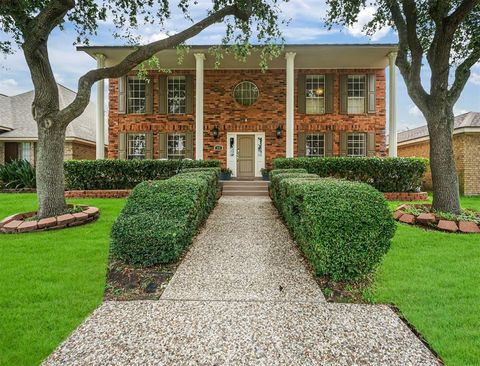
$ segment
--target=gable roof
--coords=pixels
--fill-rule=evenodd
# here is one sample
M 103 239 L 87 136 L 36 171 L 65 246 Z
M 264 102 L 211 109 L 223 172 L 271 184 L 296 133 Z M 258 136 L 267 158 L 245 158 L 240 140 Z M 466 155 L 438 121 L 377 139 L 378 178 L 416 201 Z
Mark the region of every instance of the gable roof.
M 7 96 L 0 94 L 0 139 L 5 139 L 12 140 L 16 139 L 20 140 L 25 139 L 38 139 L 38 134 L 37 125 L 31 113 L 31 107 L 34 97 L 34 90 L 13 96 Z M 90 102 L 82 115 L 71 122 L 67 128 L 66 133 L 66 138 L 77 139 L 83 140 L 94 143 L 95 141 L 95 105 Z M 58 88 L 60 109 L 66 107 L 76 96 L 75 92 L 57 83 Z
M 458 130 L 464 128 L 477 128 L 480 133 L 480 112 L 468 112 L 463 114 L 456 116 L 454 122 L 454 130 Z M 422 138 L 429 137 L 427 125 L 426 125 L 415 128 L 397 133 L 397 142 L 400 143 L 418 139 Z

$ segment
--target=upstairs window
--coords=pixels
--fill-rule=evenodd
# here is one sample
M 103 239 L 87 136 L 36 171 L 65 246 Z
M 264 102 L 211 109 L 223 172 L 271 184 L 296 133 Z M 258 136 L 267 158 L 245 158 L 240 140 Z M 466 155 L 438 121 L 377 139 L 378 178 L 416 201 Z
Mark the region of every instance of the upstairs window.
M 366 134 L 364 133 L 349 133 L 347 136 L 347 155 L 353 157 L 359 157 L 366 156 Z
M 127 159 L 131 160 L 132 159 L 146 159 L 146 135 L 143 133 L 136 134 L 127 134 Z
M 316 133 L 314 134 L 307 134 L 305 138 L 306 142 L 306 148 L 305 155 L 308 157 L 321 157 L 325 156 L 325 134 L 320 134 Z
M 146 112 L 146 83 L 147 81 L 132 77 L 128 77 L 128 84 L 127 88 L 128 92 L 127 97 L 127 113 L 140 114 Z
M 325 75 L 307 75 L 305 80 L 306 90 L 306 114 L 321 114 L 325 113 Z
M 259 94 L 259 90 L 257 86 L 253 83 L 249 81 L 243 81 L 236 85 L 234 92 L 234 97 L 235 101 L 243 106 L 250 106 L 254 104 L 258 100 Z
M 348 114 L 358 114 L 365 113 L 366 95 L 366 75 L 348 75 Z
M 168 107 L 168 114 L 186 114 L 186 80 L 185 76 L 168 76 L 168 83 L 167 91 L 168 95 L 167 97 Z
M 167 141 L 167 158 L 169 159 L 178 160 L 186 158 L 186 134 L 169 134 Z

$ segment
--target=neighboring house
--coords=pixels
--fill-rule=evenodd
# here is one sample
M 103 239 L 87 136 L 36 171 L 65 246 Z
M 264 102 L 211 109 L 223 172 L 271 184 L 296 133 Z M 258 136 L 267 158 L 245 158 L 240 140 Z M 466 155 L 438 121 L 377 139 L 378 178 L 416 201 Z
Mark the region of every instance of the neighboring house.
M 34 90 L 14 96 L 7 96 L 0 94 L 0 108 L 2 112 L 0 115 L 0 164 L 19 159 L 26 159 L 35 165 L 36 153 L 36 147 L 38 139 L 37 125 L 32 116 L 32 104 L 34 97 Z M 74 159 L 95 159 L 95 107 L 93 103 L 90 103 L 83 114 L 72 122 L 67 128 L 66 133 L 64 158 L 67 160 Z M 74 98 L 76 93 L 69 89 L 63 86 L 58 84 L 60 108 L 62 108 L 69 104 Z
M 467 195 L 480 195 L 480 113 L 476 112 L 469 112 L 455 117 L 453 137 L 453 144 L 456 166 L 459 179 L 459 184 L 461 193 Z M 417 128 L 402 132 L 397 134 L 398 144 L 398 156 L 412 156 L 429 158 L 430 147 L 428 130 L 426 125 Z M 430 174 L 427 174 L 425 184 L 426 189 L 431 189 L 432 186 Z
M 161 69 L 169 69 L 169 74 L 153 70 L 149 72 L 148 80 L 138 79 L 136 70 L 132 70 L 127 76 L 109 81 L 109 107 L 108 158 L 129 159 L 218 159 L 238 177 L 259 177 L 261 168 L 270 167 L 275 157 L 310 156 L 385 156 L 386 96 L 385 68 L 395 58 L 397 45 L 286 45 L 282 56 L 271 61 L 266 72 L 260 71 L 259 51 L 255 49 L 245 62 L 236 60 L 232 55 L 226 55 L 216 70 L 214 57 L 209 52 L 210 46 L 192 46 L 180 65 L 177 61 L 176 49 L 162 51 L 158 55 Z M 104 46 L 77 47 L 98 60 L 99 67 L 115 65 L 136 48 L 130 47 Z

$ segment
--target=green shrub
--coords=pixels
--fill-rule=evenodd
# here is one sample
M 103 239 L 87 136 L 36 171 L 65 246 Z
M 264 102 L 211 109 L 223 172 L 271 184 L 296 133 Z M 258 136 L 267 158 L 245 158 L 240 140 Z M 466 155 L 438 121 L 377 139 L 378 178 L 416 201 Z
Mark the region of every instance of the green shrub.
M 413 192 L 421 190 L 422 178 L 426 171 L 428 164 L 428 160 L 419 158 L 386 158 L 364 157 L 325 157 L 323 158 L 282 158 L 274 159 L 273 165 L 275 170 L 286 169 L 296 169 L 301 168 L 305 169 L 310 173 L 319 175 L 321 177 L 332 177 L 367 183 L 371 185 L 382 192 Z
M 31 188 L 36 188 L 36 179 L 35 168 L 26 160 L 15 160 L 8 163 L 3 166 L 0 166 L 0 186 L 10 189 Z
M 283 179 L 292 178 L 315 179 L 320 179 L 318 175 L 306 173 L 296 169 L 286 170 L 282 169 L 280 170 L 272 170 L 270 176 L 271 176 L 270 183 L 270 189 L 273 200 L 278 209 L 281 209 L 281 200 L 277 199 L 281 193 L 280 183 Z
M 280 211 L 288 227 L 307 258 L 311 263 L 317 274 L 330 276 L 334 281 L 345 280 L 356 280 L 365 276 L 372 272 L 388 250 L 395 231 L 395 224 L 387 204 L 382 194 L 367 184 L 329 178 L 316 179 L 307 179 L 299 177 L 284 177 L 279 183 L 278 191 L 274 195 L 277 207 L 281 207 Z
M 181 171 L 190 168 L 219 167 L 221 162 L 214 160 L 116 160 L 104 159 L 102 160 L 85 160 L 77 161 L 73 160 L 64 162 L 66 188 L 70 190 L 109 189 L 131 189 L 143 181 L 167 179 Z
M 111 252 L 113 256 L 131 264 L 146 266 L 161 263 L 166 263 L 175 261 L 186 246 L 190 243 L 198 228 L 214 207 L 219 186 L 217 168 L 199 171 L 185 172 L 180 173 L 169 179 L 160 181 L 149 181 L 141 183 L 134 188 L 119 216 L 112 227 L 111 242 Z
M 295 169 L 296 168 L 291 168 L 279 169 L 275 168 L 269 172 L 269 176 L 270 182 L 276 174 L 289 173 L 308 173 L 306 169 L 301 168 Z

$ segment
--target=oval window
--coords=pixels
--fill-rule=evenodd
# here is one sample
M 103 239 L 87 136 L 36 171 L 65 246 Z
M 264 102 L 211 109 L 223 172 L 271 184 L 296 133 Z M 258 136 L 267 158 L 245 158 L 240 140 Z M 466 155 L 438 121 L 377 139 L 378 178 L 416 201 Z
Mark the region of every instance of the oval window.
M 254 104 L 257 100 L 259 96 L 259 90 L 257 86 L 253 83 L 249 81 L 243 81 L 236 85 L 234 92 L 234 97 L 236 101 L 240 104 L 244 106 L 250 106 Z

